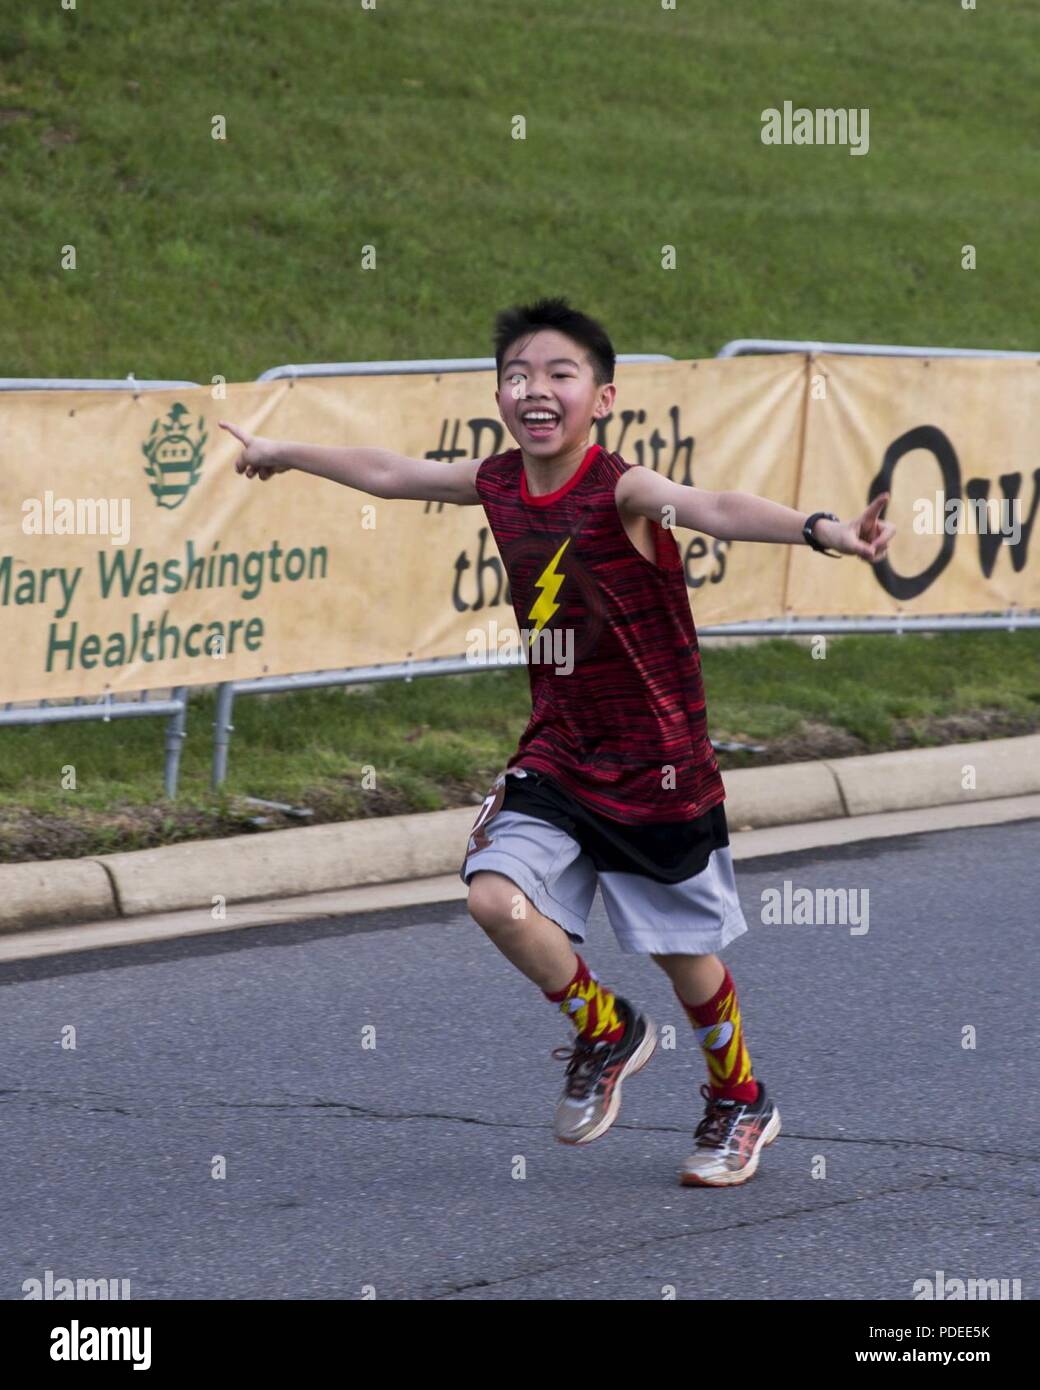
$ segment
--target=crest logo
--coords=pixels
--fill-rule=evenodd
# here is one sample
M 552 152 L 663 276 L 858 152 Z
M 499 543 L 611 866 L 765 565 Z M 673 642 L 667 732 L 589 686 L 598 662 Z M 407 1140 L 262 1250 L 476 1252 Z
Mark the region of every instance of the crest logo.
M 192 426 L 184 421 L 191 414 L 182 403 L 173 403 L 166 421 L 154 420 L 148 440 L 141 448 L 148 461 L 145 471 L 150 480 L 149 486 L 158 506 L 173 509 L 180 505 L 199 478 L 203 462 L 202 451 L 208 437 L 204 430 L 204 419 L 200 416 L 197 423 L 198 439 L 192 440 L 190 433 Z

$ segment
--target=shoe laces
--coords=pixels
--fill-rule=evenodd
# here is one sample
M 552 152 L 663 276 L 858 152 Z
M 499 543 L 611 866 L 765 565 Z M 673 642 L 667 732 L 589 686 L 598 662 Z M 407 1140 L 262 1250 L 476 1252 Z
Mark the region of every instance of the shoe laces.
M 727 1148 L 736 1123 L 742 1115 L 745 1108 L 744 1103 L 713 1097 L 709 1084 L 704 1084 L 700 1089 L 700 1093 L 707 1103 L 707 1112 L 695 1131 L 694 1137 L 698 1142 L 698 1147 L 719 1148 Z
M 579 1036 L 571 1046 L 562 1046 L 552 1050 L 553 1059 L 567 1061 L 565 1085 L 565 1094 L 573 1098 L 586 1098 L 592 1089 L 610 1052 L 610 1044 L 603 1042 L 594 1043 Z

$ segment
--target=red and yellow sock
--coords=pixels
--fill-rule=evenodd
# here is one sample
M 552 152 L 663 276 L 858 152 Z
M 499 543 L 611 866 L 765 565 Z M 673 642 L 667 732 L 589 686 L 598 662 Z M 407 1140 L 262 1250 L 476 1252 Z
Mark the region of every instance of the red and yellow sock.
M 563 990 L 552 993 L 545 992 L 545 997 L 551 1002 L 559 1004 L 561 1011 L 568 1016 L 582 1038 L 595 1042 L 604 1041 L 613 1043 L 620 1040 L 625 1030 L 625 1021 L 614 994 L 599 984 L 598 979 L 588 968 L 579 954 L 576 975 Z
M 724 967 L 725 975 L 719 989 L 711 999 L 700 1005 L 689 1005 L 676 993 L 693 1026 L 708 1066 L 710 1088 L 713 1097 L 754 1102 L 758 1095 L 758 1083 L 753 1078 L 750 1058 L 746 1047 L 734 983 L 728 969 Z

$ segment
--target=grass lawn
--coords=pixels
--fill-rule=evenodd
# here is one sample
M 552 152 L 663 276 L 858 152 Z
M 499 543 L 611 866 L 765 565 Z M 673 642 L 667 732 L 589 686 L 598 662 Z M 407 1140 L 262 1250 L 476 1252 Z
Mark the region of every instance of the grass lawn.
M 1037 154 L 1020 114 L 1033 109 L 1040 12 L 1032 0 L 1005 0 L 966 11 L 954 0 L 824 0 L 685 3 L 665 11 L 657 0 L 528 0 L 520 10 L 496 0 L 379 0 L 375 10 L 341 0 L 187 0 L 149 5 L 93 0 L 66 11 L 59 4 L 10 6 L 0 21 L 0 236 L 5 262 L 0 374 L 250 379 L 281 362 L 487 355 L 493 311 L 521 297 L 560 292 L 605 321 L 618 350 L 708 357 L 734 336 L 761 336 L 1036 349 L 1033 291 L 1040 274 L 1040 238 L 1035 235 Z M 762 111 L 788 101 L 801 106 L 869 109 L 869 151 L 762 144 Z M 961 269 L 962 245 L 977 246 L 978 269 Z M 377 269 L 361 270 L 363 246 L 376 247 Z M 661 269 L 662 246 L 676 247 L 676 269 Z M 76 247 L 77 269 L 59 267 L 64 246 Z M 214 117 L 226 118 L 226 140 L 212 139 Z M 515 116 L 526 118 L 526 139 L 511 138 Z
M 248 829 L 259 811 L 242 800 L 251 795 L 313 809 L 314 822 L 439 809 L 477 803 L 515 749 L 530 710 L 527 672 L 519 669 L 242 699 L 235 705 L 228 783 L 219 795 L 209 791 L 213 695 L 201 694 L 192 701 L 178 797 L 169 803 L 161 796 L 164 720 L 0 729 L 0 860 L 66 857 L 232 834 Z M 711 732 L 717 740 L 764 743 L 766 754 L 720 753 L 722 769 L 1019 734 L 1040 730 L 1040 632 L 848 637 L 829 641 L 825 660 L 814 660 L 807 645 L 784 640 L 706 649 L 703 660 Z M 63 768 L 75 768 L 76 790 L 62 790 Z M 299 823 L 268 812 L 270 829 Z

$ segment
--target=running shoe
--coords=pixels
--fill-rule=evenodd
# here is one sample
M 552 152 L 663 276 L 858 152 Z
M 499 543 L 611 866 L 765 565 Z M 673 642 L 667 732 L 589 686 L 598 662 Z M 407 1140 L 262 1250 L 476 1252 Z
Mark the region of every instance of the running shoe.
M 762 1149 L 774 1141 L 781 1131 L 779 1111 L 759 1081 L 759 1094 L 755 1103 L 713 1098 L 709 1084 L 702 1085 L 700 1093 L 707 1103 L 705 1115 L 694 1133 L 695 1149 L 680 1170 L 680 1185 L 727 1186 L 742 1184 L 755 1175 Z
M 556 1108 L 554 1126 L 555 1137 L 561 1142 L 572 1144 L 588 1143 L 604 1134 L 614 1122 L 620 1110 L 622 1081 L 645 1066 L 655 1050 L 657 1033 L 654 1023 L 618 996 L 617 1001 L 627 1017 L 626 1030 L 619 1042 L 592 1042 L 578 1036 L 572 1047 L 556 1048 L 552 1054 L 555 1059 L 568 1061 L 564 1089 Z

